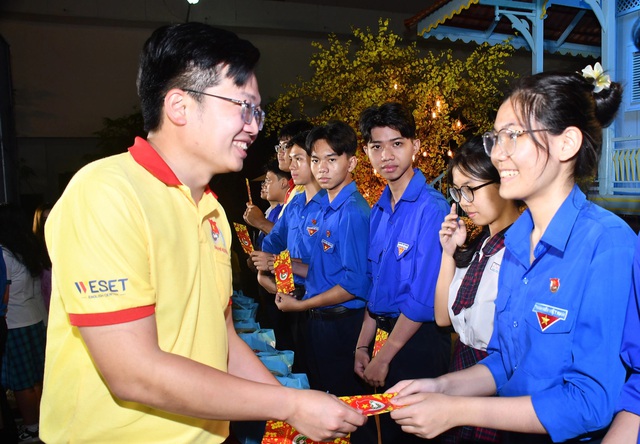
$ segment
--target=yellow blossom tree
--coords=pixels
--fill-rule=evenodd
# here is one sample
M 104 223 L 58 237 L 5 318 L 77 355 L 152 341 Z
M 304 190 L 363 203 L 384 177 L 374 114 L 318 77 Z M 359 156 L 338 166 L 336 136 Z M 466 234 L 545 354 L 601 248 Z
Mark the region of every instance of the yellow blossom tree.
M 486 44 L 478 46 L 466 60 L 455 59 L 451 50 L 435 54 L 431 52 L 422 53 L 415 42 L 403 46 L 401 38 L 388 29 L 388 20 L 380 19 L 377 34 L 370 30 L 352 29 L 355 40 L 341 41 L 334 35 L 329 35 L 327 44 L 313 42 L 317 52 L 312 55 L 310 65 L 315 71 L 309 80 L 298 78 L 297 83 L 285 85 L 286 91 L 268 107 L 267 132 L 274 133 L 285 123 L 302 117 L 316 124 L 322 124 L 332 119 L 341 119 L 356 129 L 360 113 L 367 107 L 391 101 L 398 101 L 413 109 L 422 150 L 414 161 L 430 181 L 436 178 L 445 170 L 446 154 L 462 143 L 467 135 L 485 131 L 492 126 L 492 115 L 500 104 L 502 88 L 516 75 L 505 68 L 505 62 L 513 54 L 513 47 L 507 43 L 493 46 Z M 383 187 L 383 181 L 373 170 L 362 150 L 358 151 L 359 162 L 354 176 L 360 191 L 371 204 L 376 201 Z

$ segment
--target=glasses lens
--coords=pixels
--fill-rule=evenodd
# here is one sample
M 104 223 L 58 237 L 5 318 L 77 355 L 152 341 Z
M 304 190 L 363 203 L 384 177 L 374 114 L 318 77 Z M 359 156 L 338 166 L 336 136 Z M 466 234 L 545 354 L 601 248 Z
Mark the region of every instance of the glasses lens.
M 516 139 L 520 133 L 505 129 L 498 134 L 498 143 L 500 145 L 506 156 L 511 156 L 515 152 L 516 144 Z
M 452 186 L 449 188 L 449 192 L 452 199 L 457 203 L 460 201 L 460 191 L 456 188 Z
M 460 192 L 461 196 L 469 203 L 473 202 L 474 198 L 474 193 L 472 189 L 467 186 L 463 186 L 462 188 L 461 186 Z
M 259 109 L 255 109 L 253 114 L 255 118 L 259 128 L 259 130 L 262 130 L 263 128 L 264 123 L 265 119 L 265 113 L 264 111 Z
M 495 134 L 492 132 L 487 132 L 482 135 L 483 140 L 483 144 L 486 154 L 490 156 L 493 148 L 495 144 Z

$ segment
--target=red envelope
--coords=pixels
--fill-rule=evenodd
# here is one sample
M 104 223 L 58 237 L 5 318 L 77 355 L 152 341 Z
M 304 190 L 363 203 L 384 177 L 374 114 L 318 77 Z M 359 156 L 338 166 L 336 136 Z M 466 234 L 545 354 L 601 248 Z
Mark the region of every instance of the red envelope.
M 254 250 L 248 231 L 247 227 L 245 225 L 234 222 L 233 224 L 239 240 L 244 252 L 248 254 L 254 251 Z
M 291 260 L 290 255 L 288 250 L 285 250 L 276 256 L 274 263 L 274 269 L 277 293 L 289 293 L 293 292 L 295 288 Z
M 392 411 L 398 407 L 391 403 L 390 400 L 397 394 L 393 393 L 387 394 L 379 394 L 361 395 L 340 397 L 341 400 L 354 408 L 362 411 L 364 415 L 368 416 L 380 414 Z
M 322 444 L 308 438 L 296 430 L 292 426 L 285 422 L 279 421 L 267 421 L 264 435 L 261 444 Z M 349 444 L 351 439 L 347 438 L 338 438 L 332 442 L 335 444 Z
M 376 331 L 374 346 L 372 353 L 372 357 L 375 357 L 380 350 L 386 342 L 388 340 L 389 334 L 389 333 L 379 328 Z

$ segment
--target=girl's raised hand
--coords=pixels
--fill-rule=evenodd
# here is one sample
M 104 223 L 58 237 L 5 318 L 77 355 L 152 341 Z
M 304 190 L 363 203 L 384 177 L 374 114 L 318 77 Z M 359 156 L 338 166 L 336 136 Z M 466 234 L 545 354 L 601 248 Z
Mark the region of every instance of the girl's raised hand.
M 450 213 L 445 218 L 442 224 L 441 229 L 439 232 L 439 239 L 444 253 L 450 256 L 454 254 L 456 247 L 463 245 L 467 237 L 466 227 L 463 221 L 458 217 L 456 209 L 457 209 L 457 204 L 453 202 Z

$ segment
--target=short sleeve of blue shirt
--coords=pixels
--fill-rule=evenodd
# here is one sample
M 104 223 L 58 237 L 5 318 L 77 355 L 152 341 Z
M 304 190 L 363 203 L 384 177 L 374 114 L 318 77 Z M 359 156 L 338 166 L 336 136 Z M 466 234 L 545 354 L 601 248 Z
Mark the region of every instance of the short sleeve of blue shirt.
M 324 207 L 319 228 L 319 238 L 312 251 L 310 264 L 306 282 L 306 290 L 305 298 L 313 297 L 338 285 L 351 294 L 356 298 L 343 303 L 345 307 L 354 309 L 364 307 L 369 291 L 369 278 L 367 274 L 367 261 L 370 207 L 358 191 L 354 181 L 343 188 L 333 200 Z
M 296 195 L 292 200 L 282 211 L 282 216 L 276 220 L 271 230 L 264 238 L 262 244 L 262 250 L 269 253 L 278 254 L 287 248 L 287 239 L 289 228 L 289 220 L 296 217 L 294 214 L 297 209 L 293 199 L 297 198 L 302 195 Z
M 427 184 L 424 175 L 417 168 L 401 198 L 392 210 L 391 203 L 391 194 L 388 186 L 372 209 L 370 227 L 370 245 L 368 262 L 372 283 L 368 305 L 368 311 L 377 315 L 396 317 L 401 313 L 415 322 L 426 322 L 434 320 L 434 294 L 440 266 L 441 250 L 438 233 L 445 216 L 449 211 L 449 205 L 442 194 Z
M 506 233 L 506 249 L 500 272 L 493 336 L 488 349 L 490 355 L 482 361 L 492 373 L 500 396 L 531 396 L 535 413 L 555 443 L 605 428 L 610 423 L 625 376 L 625 370 L 618 355 L 631 281 L 631 271 L 635 234 L 620 218 L 590 202 L 576 186 L 556 213 L 533 252 L 535 260 L 530 264 L 530 235 L 533 225 L 530 213 L 526 211 Z

